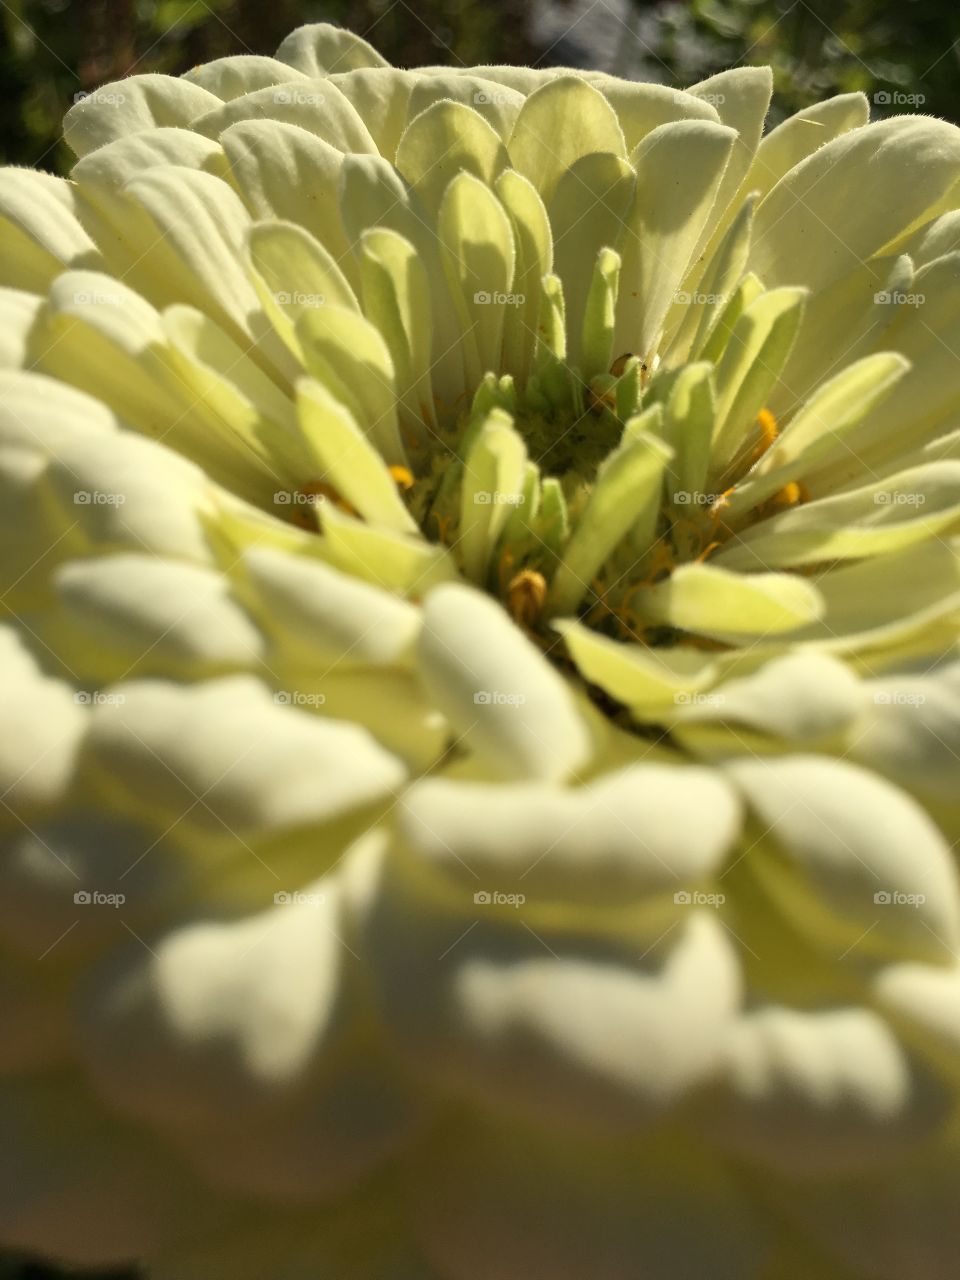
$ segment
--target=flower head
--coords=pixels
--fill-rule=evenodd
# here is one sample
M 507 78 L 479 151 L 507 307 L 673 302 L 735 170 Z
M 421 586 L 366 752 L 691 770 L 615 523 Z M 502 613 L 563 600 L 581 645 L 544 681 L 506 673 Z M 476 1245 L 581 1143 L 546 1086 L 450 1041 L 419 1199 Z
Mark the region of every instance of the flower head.
M 0 1240 L 83 1264 L 142 1258 L 152 1279 L 434 1276 L 439 1280 L 707 1275 L 935 1280 L 954 1266 L 960 914 L 956 867 L 960 482 L 959 130 L 924 116 L 869 123 L 862 95 L 834 97 L 761 136 L 772 83 L 765 68 L 730 70 L 685 92 L 588 73 L 503 67 L 397 71 L 345 30 L 301 27 L 272 58 L 230 57 L 175 78 L 136 75 L 86 97 L 66 115 L 65 136 L 79 158 L 69 180 L 8 168 L 0 178 L 0 479 L 5 540 L 3 667 L 10 726 L 1 752 L 0 993 L 9 1029 L 0 1064 L 10 1077 L 0 1136 L 28 1170 L 1 1187 Z

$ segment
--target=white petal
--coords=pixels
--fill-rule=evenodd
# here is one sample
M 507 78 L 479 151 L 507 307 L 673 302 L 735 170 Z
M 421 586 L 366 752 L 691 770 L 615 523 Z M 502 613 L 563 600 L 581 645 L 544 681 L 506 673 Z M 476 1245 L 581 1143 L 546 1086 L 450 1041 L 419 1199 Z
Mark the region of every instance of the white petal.
M 425 684 L 452 725 L 487 768 L 499 775 L 560 780 L 584 765 L 590 752 L 589 733 L 578 713 L 567 685 L 496 603 L 483 594 L 457 584 L 437 588 L 427 596 L 419 648 L 420 671 Z
M 192 127 L 207 137 L 218 138 L 232 126 L 240 122 L 266 118 L 305 129 L 342 152 L 376 152 L 376 146 L 356 110 L 336 86 L 326 79 L 306 79 L 301 77 L 253 91 L 217 106 L 192 122 Z
M 3 682 L 4 730 L 0 752 L 0 789 L 4 802 L 0 816 L 6 825 L 14 814 L 54 804 L 64 793 L 72 781 L 76 755 L 87 726 L 86 710 L 74 698 L 72 690 L 63 682 L 43 675 L 18 634 L 11 628 L 0 627 L 0 672 Z
M 806 1013 L 768 1006 L 741 1018 L 732 1032 L 725 1050 L 722 1085 L 705 1109 L 706 1125 L 741 1156 L 789 1174 L 820 1175 L 872 1170 L 879 1158 L 899 1157 L 943 1119 L 946 1097 L 930 1078 L 914 1067 L 889 1026 L 872 1011 L 858 1007 Z
M 184 79 L 156 74 L 144 74 L 103 85 L 74 105 L 66 114 L 63 124 L 65 141 L 80 158 L 117 138 L 165 127 L 190 127 L 195 120 L 218 105 L 217 96 Z
M 3 168 L 0 172 L 0 277 L 5 286 L 41 292 L 66 267 L 98 267 L 100 255 L 94 243 L 77 218 L 75 188 L 65 180 L 45 173 L 22 169 Z
M 960 129 L 933 118 L 901 116 L 854 130 L 830 142 L 787 173 L 758 206 L 751 265 L 768 287 L 789 283 L 821 289 L 919 223 L 960 175 Z M 851 217 L 850 190 L 858 191 L 857 206 L 865 215 Z
M 535 90 L 526 100 L 518 116 L 509 140 L 510 163 L 532 182 L 548 206 L 561 175 L 580 158 L 595 152 L 606 152 L 625 160 L 627 151 L 617 115 L 601 93 L 577 76 L 562 75 Z
M 229 101 L 262 88 L 283 83 L 289 83 L 292 77 L 290 65 L 272 58 L 248 54 L 220 58 L 199 65 L 186 72 L 182 78 L 190 83 L 198 85 L 223 101 Z
M 623 245 L 623 278 L 633 283 L 621 291 L 615 346 L 622 351 L 630 351 L 645 359 L 655 351 L 666 315 L 708 220 L 737 135 L 734 131 L 707 121 L 686 120 L 657 127 L 642 140 L 631 158 L 638 173 L 635 203 L 627 218 L 627 228 Z
M 752 864 L 786 911 L 826 945 L 857 955 L 886 954 L 942 958 L 960 946 L 960 888 L 948 845 L 924 810 L 905 794 L 877 776 L 844 761 L 814 755 L 735 761 L 728 766 L 762 825 L 762 840 L 783 849 L 784 860 L 774 861 L 767 852 Z
M 574 902 L 622 904 L 630 897 L 676 890 L 701 881 L 717 870 L 738 829 L 738 803 L 730 790 L 713 772 L 693 766 L 676 768 L 651 764 L 632 767 L 571 790 L 543 784 L 466 784 L 437 779 L 420 783 L 405 796 L 402 813 L 405 835 L 418 854 L 464 886 L 491 885 L 506 893 L 522 892 L 535 903 L 558 897 Z
M 702 698 L 680 697 L 675 721 L 681 728 L 712 722 L 730 722 L 794 741 L 822 739 L 835 734 L 851 724 L 864 705 L 865 692 L 850 670 L 839 661 L 817 653 L 797 652 L 765 663 L 755 674 L 719 683 L 708 696 Z
M 245 611 L 231 596 L 228 581 L 215 570 L 130 552 L 71 562 L 57 571 L 54 585 L 65 606 L 70 648 L 77 668 L 107 681 L 124 678 L 129 674 L 196 678 L 238 669 L 256 668 L 265 651 L 264 637 Z
M 256 592 L 256 607 L 262 610 L 262 624 L 272 633 L 286 658 L 304 668 L 318 670 L 401 664 L 408 662 L 420 622 L 418 609 L 396 597 L 316 561 L 255 546 L 244 558 L 244 567 L 249 573 Z
M 116 804 L 131 811 L 183 819 L 188 828 L 217 836 L 228 832 L 280 829 L 337 819 L 361 806 L 377 802 L 402 782 L 404 770 L 363 731 L 346 724 L 324 720 L 278 703 L 254 678 L 237 676 L 191 686 L 145 681 L 122 685 L 123 702 L 96 705 L 90 741 L 94 765 Z
M 351 31 L 331 24 L 319 23 L 300 26 L 292 32 L 281 42 L 276 55 L 277 59 L 309 75 L 324 76 L 357 68 L 386 66 L 385 60 L 365 41 Z

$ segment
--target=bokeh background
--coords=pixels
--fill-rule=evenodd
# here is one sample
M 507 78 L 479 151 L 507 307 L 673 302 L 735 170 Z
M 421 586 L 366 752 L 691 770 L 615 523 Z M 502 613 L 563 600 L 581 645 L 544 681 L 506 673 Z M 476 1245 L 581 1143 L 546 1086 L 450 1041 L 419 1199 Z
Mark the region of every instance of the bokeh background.
M 238 53 L 272 54 L 288 31 L 305 22 L 332 21 L 354 29 L 397 66 L 517 62 L 543 66 L 580 66 L 682 88 L 728 66 L 769 63 L 775 71 L 775 95 L 769 124 L 832 93 L 860 90 L 868 94 L 875 118 L 906 110 L 933 114 L 960 123 L 960 7 L 951 0 L 600 0 L 0 0 L 0 159 L 63 173 L 70 168 L 70 153 L 61 140 L 60 119 L 77 95 L 132 73 L 180 73 L 200 62 Z M 0 1280 L 55 1280 L 63 1274 L 26 1260 L 0 1257 Z M 87 1280 L 133 1280 L 133 1273 L 113 1273 L 87 1274 Z
M 862 90 L 871 97 L 877 117 L 895 110 L 919 110 L 957 121 L 960 115 L 960 11 L 956 0 L 627 0 L 0 0 L 0 154 L 7 161 L 64 172 L 71 158 L 60 138 L 59 120 L 76 95 L 135 72 L 179 73 L 202 61 L 240 52 L 273 53 L 283 36 L 303 22 L 332 21 L 353 28 L 398 66 L 511 62 L 589 67 L 682 87 L 723 68 L 744 63 L 771 63 L 776 73 L 775 115 L 780 117 L 836 91 Z

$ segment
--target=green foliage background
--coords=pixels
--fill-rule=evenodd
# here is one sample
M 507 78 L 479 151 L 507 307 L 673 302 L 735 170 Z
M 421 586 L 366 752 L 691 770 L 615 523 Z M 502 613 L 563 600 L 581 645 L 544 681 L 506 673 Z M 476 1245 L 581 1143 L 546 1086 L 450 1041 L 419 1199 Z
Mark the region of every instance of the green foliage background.
M 397 66 L 515 62 L 552 65 L 569 53 L 572 41 L 537 41 L 537 14 L 548 0 L 389 0 L 0 0 L 0 159 L 66 173 L 72 157 L 60 138 L 60 119 L 76 95 L 135 72 L 181 73 L 199 62 L 242 52 L 271 54 L 289 30 L 305 22 L 332 21 L 353 28 Z M 960 14 L 956 0 L 664 0 L 658 2 L 599 0 L 620 15 L 615 63 L 601 68 L 682 87 L 726 67 L 746 63 L 771 63 L 776 76 L 773 121 L 835 92 L 862 90 L 872 99 L 877 118 L 896 110 L 917 110 L 960 122 Z M 22 1260 L 0 1258 L 0 1280 L 54 1280 L 63 1274 Z M 554 0 L 552 6 L 561 31 L 566 10 L 574 24 L 582 9 L 575 0 Z M 585 66 L 596 60 L 574 26 L 570 37 Z M 130 1280 L 131 1273 L 90 1276 L 86 1280 Z M 912 104 L 896 107 L 896 94 L 914 96 Z
M 285 34 L 300 23 L 323 20 L 338 22 L 364 35 L 396 65 L 529 62 L 548 66 L 570 47 L 566 41 L 547 50 L 536 43 L 536 16 L 547 0 L 132 0 L 4 0 L 0 5 L 0 155 L 6 161 L 64 172 L 71 159 L 59 136 L 59 121 L 76 94 L 137 71 L 182 72 L 198 62 L 240 52 L 272 53 Z M 571 32 L 574 39 L 606 9 L 624 16 L 616 67 L 605 68 L 681 86 L 737 63 L 772 63 L 776 73 L 775 115 L 782 116 L 836 91 L 923 95 L 915 110 L 960 120 L 960 13 L 954 0 L 663 0 L 600 0 L 599 7 Z M 574 23 L 582 10 L 576 0 L 551 0 L 561 25 L 565 9 Z M 880 102 L 875 109 L 878 116 L 892 109 Z

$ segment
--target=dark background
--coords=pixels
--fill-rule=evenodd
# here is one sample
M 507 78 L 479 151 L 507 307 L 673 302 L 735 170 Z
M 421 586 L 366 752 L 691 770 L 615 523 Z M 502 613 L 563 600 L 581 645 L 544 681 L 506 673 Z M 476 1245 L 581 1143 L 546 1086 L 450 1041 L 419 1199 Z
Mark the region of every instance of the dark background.
M 181 72 L 202 61 L 243 52 L 272 54 L 285 34 L 301 23 L 328 20 L 352 27 L 398 66 L 510 62 L 589 66 L 682 87 L 722 68 L 743 63 L 772 63 L 776 74 L 775 118 L 838 91 L 862 90 L 870 95 L 920 94 L 923 101 L 905 108 L 960 120 L 960 11 L 953 0 L 667 0 L 331 0 L 0 0 L 0 158 L 64 172 L 71 158 L 59 138 L 59 121 L 75 94 L 138 71 Z M 877 116 L 889 113 L 882 96 L 874 109 Z
M 659 0 L 370 0 L 0 0 L 0 159 L 66 173 L 72 157 L 60 138 L 59 120 L 77 93 L 136 72 L 180 73 L 201 61 L 244 52 L 272 54 L 287 32 L 304 22 L 331 21 L 353 28 L 398 67 L 444 63 L 454 66 L 504 62 L 582 66 L 683 87 L 731 65 L 771 63 L 776 75 L 771 122 L 832 93 L 861 90 L 871 99 L 875 118 L 891 113 L 897 94 L 915 95 L 914 104 L 903 107 L 960 122 L 960 10 L 952 0 Z M 0 1257 L 0 1280 L 54 1280 L 63 1274 L 35 1264 Z M 132 1273 L 113 1272 L 86 1280 L 131 1280 Z

